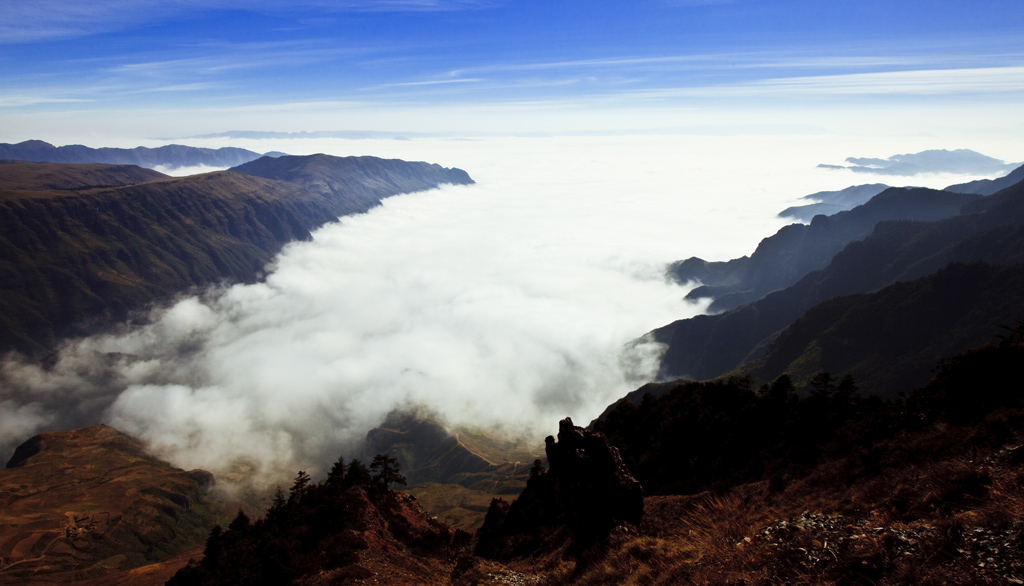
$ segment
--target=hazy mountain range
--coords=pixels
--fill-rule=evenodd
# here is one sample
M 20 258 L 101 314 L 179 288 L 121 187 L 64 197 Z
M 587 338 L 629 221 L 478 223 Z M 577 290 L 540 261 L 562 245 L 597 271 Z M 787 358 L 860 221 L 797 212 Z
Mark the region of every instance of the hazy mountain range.
M 205 167 L 220 168 L 233 167 L 265 156 L 245 149 L 230 147 L 215 149 L 192 147 L 181 145 L 168 145 L 156 148 L 136 147 L 131 149 L 115 148 L 92 148 L 81 145 L 70 145 L 58 147 L 39 140 L 30 140 L 15 144 L 4 143 L 0 145 L 0 159 L 5 159 L 35 162 L 127 164 L 150 168 L 162 167 L 171 170 L 184 167 Z
M 989 157 L 968 149 L 959 149 L 951 151 L 942 149 L 895 155 L 887 158 L 849 157 L 845 160 L 852 165 L 838 165 L 819 164 L 820 168 L 844 169 L 859 173 L 896 176 L 910 176 L 925 173 L 962 173 L 981 174 L 1006 173 L 1017 167 L 1021 163 L 1009 163 Z

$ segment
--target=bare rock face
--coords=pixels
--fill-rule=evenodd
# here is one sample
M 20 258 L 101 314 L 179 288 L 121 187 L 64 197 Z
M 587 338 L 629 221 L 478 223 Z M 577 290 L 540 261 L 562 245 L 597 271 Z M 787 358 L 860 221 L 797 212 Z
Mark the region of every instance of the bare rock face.
M 477 554 L 483 557 L 503 559 L 551 551 L 568 544 L 569 553 L 576 555 L 603 542 L 615 527 L 639 524 L 643 509 L 643 491 L 639 482 L 625 466 L 617 450 L 602 434 L 573 425 L 571 418 L 561 420 L 557 440 L 550 436 L 546 439 L 546 452 L 550 467 L 546 472 L 537 464 L 523 493 L 510 506 L 496 498 L 484 524 L 478 532 Z

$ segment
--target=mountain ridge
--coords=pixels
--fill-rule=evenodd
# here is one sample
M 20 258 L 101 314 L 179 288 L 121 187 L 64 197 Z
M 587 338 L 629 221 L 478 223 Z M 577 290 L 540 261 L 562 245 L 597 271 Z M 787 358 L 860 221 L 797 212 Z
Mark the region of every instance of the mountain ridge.
M 0 158 L 32 162 L 129 164 L 148 168 L 163 167 L 170 169 L 193 167 L 227 168 L 236 166 L 264 156 L 252 151 L 235 147 L 225 147 L 214 149 L 173 144 L 154 148 L 144 147 L 137 147 L 129 149 L 104 147 L 100 148 L 93 148 L 82 145 L 67 145 L 58 147 L 41 140 L 28 140 L 17 144 L 0 143 Z
M 763 239 L 751 256 L 724 262 L 709 262 L 695 257 L 669 265 L 668 273 L 676 282 L 684 283 L 696 280 L 703 283 L 686 295 L 688 299 L 713 298 L 708 311 L 722 312 L 756 300 L 791 285 L 810 272 L 825 267 L 833 256 L 849 243 L 864 238 L 883 220 L 934 220 L 956 215 L 964 205 L 980 196 L 920 188 L 889 188 L 871 198 L 867 203 L 831 216 L 816 216 L 809 225 L 793 224 L 783 227 L 774 235 Z
M 91 186 L 115 168 L 90 166 L 56 167 L 52 164 L 28 163 L 0 164 L 0 325 L 0 351 L 15 350 L 41 358 L 53 351 L 61 337 L 89 334 L 99 325 L 117 322 L 156 303 L 165 303 L 185 292 L 227 282 L 251 283 L 261 279 L 266 266 L 287 242 L 311 239 L 310 231 L 345 214 L 365 212 L 390 195 L 433 188 L 452 181 L 473 182 L 464 171 L 428 164 L 364 157 L 339 158 L 322 155 L 306 157 L 265 158 L 241 171 L 221 171 L 179 178 L 167 177 L 137 168 L 121 180 L 131 185 Z M 17 190 L 18 180 L 33 188 L 43 187 L 43 175 L 61 175 L 60 186 L 74 185 L 74 190 L 47 191 Z M 257 176 L 256 170 L 296 169 L 292 182 Z M 118 167 L 116 173 L 125 174 L 127 167 Z
M 880 222 L 866 239 L 850 243 L 833 257 L 826 267 L 810 273 L 789 287 L 769 294 L 758 300 L 715 315 L 702 315 L 674 322 L 651 332 L 653 339 L 667 345 L 659 375 L 661 380 L 683 377 L 705 380 L 726 374 L 745 362 L 759 357 L 773 336 L 817 304 L 838 296 L 872 291 L 897 281 L 913 280 L 935 272 L 952 262 L 983 261 L 1000 264 L 1022 262 L 1024 243 L 1024 183 L 1019 183 L 990 196 L 974 200 L 964 205 L 962 214 L 934 222 L 898 221 Z

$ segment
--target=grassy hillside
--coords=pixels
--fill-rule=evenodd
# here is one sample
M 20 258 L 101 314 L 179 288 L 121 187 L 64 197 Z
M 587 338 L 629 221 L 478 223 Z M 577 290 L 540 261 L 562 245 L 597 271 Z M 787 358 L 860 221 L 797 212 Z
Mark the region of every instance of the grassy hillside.
M 164 174 L 132 165 L 80 164 L 30 163 L 12 160 L 0 160 L 0 198 L 17 197 L 22 194 L 8 192 L 33 191 L 72 190 L 99 187 L 108 187 L 129 185 L 167 178 Z
M 0 584 L 49 584 L 96 577 L 154 562 L 203 542 L 212 524 L 223 520 L 223 513 L 207 494 L 213 485 L 213 476 L 203 471 L 184 472 L 148 455 L 142 443 L 107 426 L 98 425 L 69 432 L 40 434 L 19 447 L 6 469 L 0 470 Z
M 16 349 L 40 356 L 52 350 L 60 337 L 83 332 L 79 327 L 91 320 L 123 319 L 130 311 L 144 309 L 151 303 L 166 301 L 191 287 L 200 287 L 220 282 L 253 282 L 283 245 L 292 240 L 309 238 L 309 228 L 334 219 L 325 209 L 323 198 L 293 185 L 229 172 L 220 172 L 184 178 L 168 178 L 135 185 L 67 191 L 6 191 L 0 200 L 0 349 Z M 15 169 L 18 165 L 0 165 L 0 174 Z
M 0 165 L 0 352 L 13 349 L 37 356 L 50 354 L 61 337 L 89 333 L 95 324 L 107 324 L 193 289 L 220 283 L 253 282 L 261 278 L 265 267 L 288 241 L 309 239 L 311 230 L 344 214 L 366 212 L 387 196 L 432 188 L 444 183 L 473 183 L 466 172 L 425 163 L 362 157 L 315 156 L 263 158 L 233 170 L 175 179 L 133 166 L 6 162 Z

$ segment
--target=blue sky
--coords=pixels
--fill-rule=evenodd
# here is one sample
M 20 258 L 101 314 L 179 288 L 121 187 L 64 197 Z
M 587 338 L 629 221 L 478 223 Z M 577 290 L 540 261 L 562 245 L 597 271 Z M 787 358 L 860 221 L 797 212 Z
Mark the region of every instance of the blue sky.
M 374 0 L 277 2 L 98 0 L 68 8 L 66 0 L 0 0 L 0 106 L 1 140 L 15 140 L 34 130 L 92 133 L 111 128 L 148 135 L 174 136 L 239 129 L 262 130 L 526 131 L 672 127 L 722 123 L 736 114 L 739 123 L 801 124 L 801 113 L 822 112 L 805 120 L 814 125 L 852 107 L 866 118 L 925 110 L 948 107 L 953 118 L 982 107 L 989 118 L 969 124 L 1021 126 L 1024 97 L 1024 7 L 1019 0 L 948 1 L 662 0 L 635 2 L 563 2 L 480 0 Z

